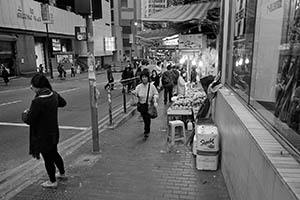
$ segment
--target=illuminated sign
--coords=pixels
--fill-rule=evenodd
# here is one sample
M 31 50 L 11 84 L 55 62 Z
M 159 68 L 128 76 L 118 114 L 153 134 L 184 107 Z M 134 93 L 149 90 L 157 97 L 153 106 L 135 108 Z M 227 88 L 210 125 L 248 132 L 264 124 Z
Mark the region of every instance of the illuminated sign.
M 52 39 L 52 47 L 53 51 L 61 51 L 61 43 L 60 39 Z
M 116 50 L 115 43 L 115 37 L 105 37 L 104 39 L 105 47 L 105 51 L 114 51 Z

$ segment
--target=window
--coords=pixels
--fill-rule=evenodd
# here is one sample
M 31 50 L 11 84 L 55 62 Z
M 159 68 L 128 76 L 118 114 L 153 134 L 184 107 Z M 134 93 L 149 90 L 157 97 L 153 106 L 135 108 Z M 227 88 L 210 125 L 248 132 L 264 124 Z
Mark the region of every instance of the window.
M 131 47 L 131 44 L 129 43 L 129 39 L 123 39 L 123 46 L 126 47 Z
M 111 10 L 111 20 L 113 23 L 114 19 L 114 12 L 115 11 Z
M 131 27 L 129 26 L 123 26 L 122 28 L 123 32 L 122 30 L 123 34 L 131 34 Z
M 128 5 L 128 0 L 121 0 L 121 7 L 126 7 L 127 9 Z
M 250 107 L 254 109 L 263 117 L 265 122 L 270 125 L 287 141 L 297 149 L 300 150 L 300 145 L 296 142 L 300 140 L 300 52 L 300 33 L 296 30 L 300 30 L 300 0 L 283 0 L 262 1 L 257 5 L 257 0 L 235 0 L 230 2 L 232 8 L 229 23 L 229 37 L 227 45 L 227 54 L 230 58 L 226 64 L 226 81 L 247 103 Z

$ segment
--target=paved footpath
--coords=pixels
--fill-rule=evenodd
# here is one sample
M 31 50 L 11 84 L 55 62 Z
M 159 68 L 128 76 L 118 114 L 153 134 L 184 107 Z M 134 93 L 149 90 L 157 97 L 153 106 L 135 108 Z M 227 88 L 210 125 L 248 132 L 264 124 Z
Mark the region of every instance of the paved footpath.
M 60 181 L 57 189 L 44 189 L 39 185 L 47 179 L 46 173 L 42 178 L 28 187 L 11 199 L 16 200 L 99 200 L 112 200 L 116 199 L 141 200 L 171 199 L 204 200 L 230 200 L 227 190 L 221 171 L 198 171 L 195 167 L 195 159 L 190 150 L 187 146 L 178 144 L 169 151 L 166 144 L 166 107 L 161 103 L 159 107 L 159 117 L 152 121 L 150 137 L 145 142 L 143 139 L 143 122 L 140 121 L 137 114 L 122 125 L 113 130 L 106 130 L 100 134 L 101 153 L 97 154 L 91 153 L 92 146 L 90 141 L 85 144 L 69 156 L 65 158 L 68 180 Z

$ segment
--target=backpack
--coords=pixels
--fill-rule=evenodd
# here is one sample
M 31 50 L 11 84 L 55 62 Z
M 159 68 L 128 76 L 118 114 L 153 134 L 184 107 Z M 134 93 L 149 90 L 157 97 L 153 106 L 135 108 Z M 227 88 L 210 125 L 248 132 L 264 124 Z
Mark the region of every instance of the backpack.
M 167 71 L 163 73 L 162 78 L 162 82 L 163 86 L 172 86 L 174 82 L 173 80 L 173 76 L 171 71 Z

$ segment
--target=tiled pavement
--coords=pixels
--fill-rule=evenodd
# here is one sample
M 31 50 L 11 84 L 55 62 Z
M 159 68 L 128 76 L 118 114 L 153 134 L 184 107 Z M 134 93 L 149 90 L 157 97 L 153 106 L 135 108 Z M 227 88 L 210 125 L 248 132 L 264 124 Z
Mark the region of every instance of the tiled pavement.
M 159 110 L 159 118 L 152 120 L 151 131 L 151 135 L 147 141 L 143 141 L 143 123 L 138 120 L 138 113 L 124 124 L 113 130 L 107 130 L 100 134 L 101 146 L 101 153 L 97 154 L 91 154 L 91 142 L 88 142 L 65 159 L 68 177 L 69 176 L 68 180 L 59 182 L 59 187 L 56 189 L 45 189 L 41 188 L 40 183 L 48 179 L 46 175 L 38 181 L 23 190 L 12 199 L 17 200 L 54 200 L 67 199 L 90 200 L 94 199 L 109 200 L 119 199 L 138 200 L 175 199 L 220 200 L 230 200 L 221 170 L 215 171 L 199 171 L 195 169 L 195 160 L 189 148 L 183 144 L 179 144 L 174 148 L 169 151 L 166 144 L 166 108 L 160 103 Z

